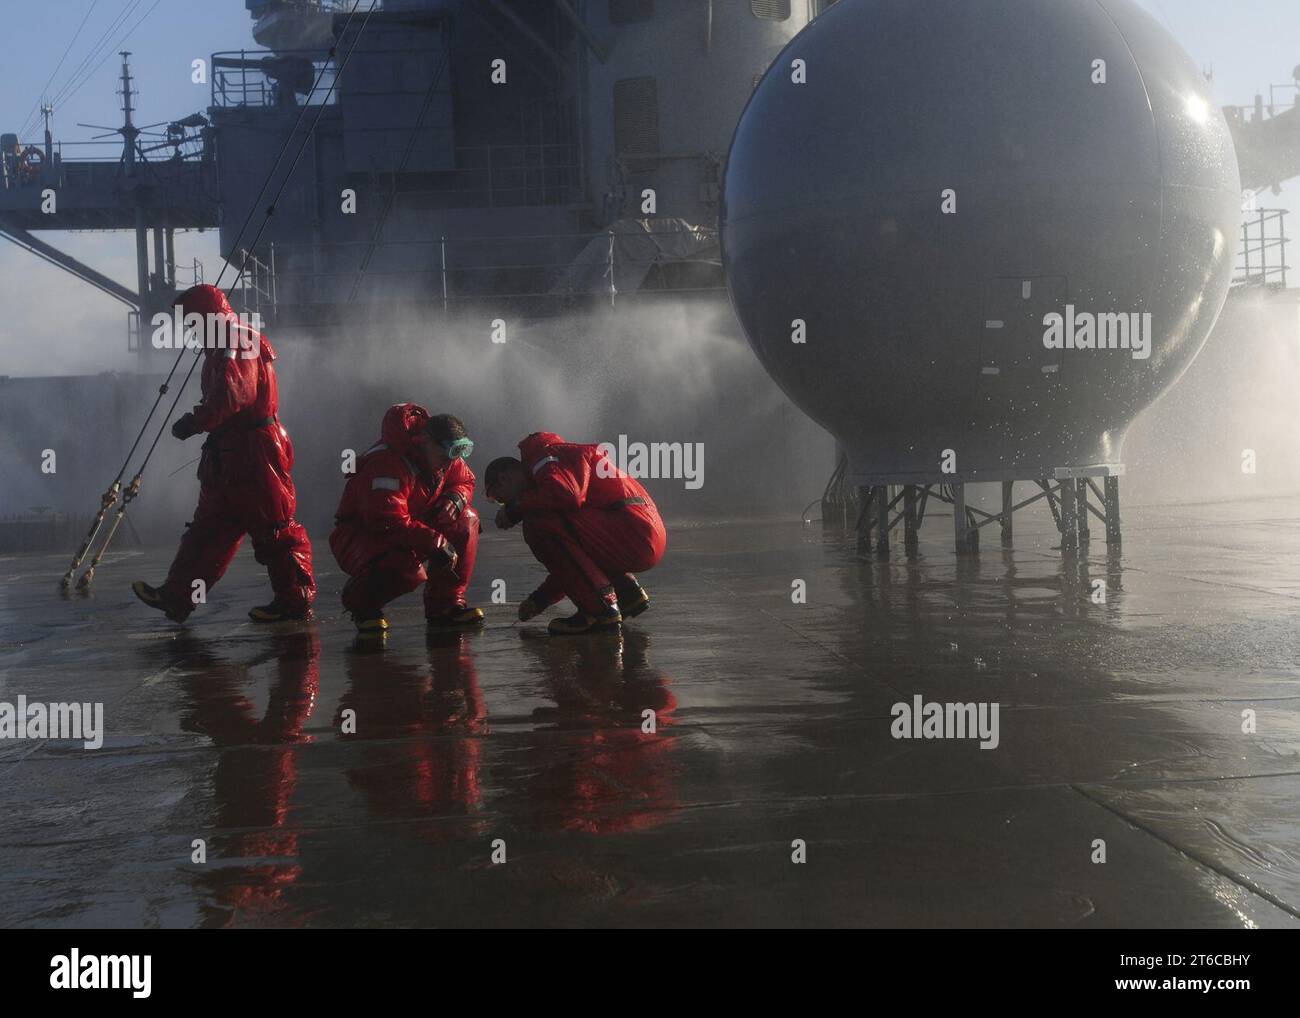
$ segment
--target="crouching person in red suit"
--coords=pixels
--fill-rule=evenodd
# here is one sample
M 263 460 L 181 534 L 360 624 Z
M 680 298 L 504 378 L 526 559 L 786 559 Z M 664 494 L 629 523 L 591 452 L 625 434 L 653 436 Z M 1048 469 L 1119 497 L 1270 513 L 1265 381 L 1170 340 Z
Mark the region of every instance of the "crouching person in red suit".
M 333 555 L 348 577 L 341 597 L 362 635 L 384 636 L 389 626 L 383 611 L 384 605 L 424 584 L 424 608 L 428 625 L 437 628 L 481 625 L 485 616 L 480 608 L 469 608 L 464 596 L 473 573 L 481 524 L 471 505 L 476 478 L 464 460 L 474 448 L 461 421 L 450 415 L 430 416 L 424 408 L 411 402 L 393 405 L 383 417 L 380 441 L 360 456 L 355 475 L 347 482 L 330 539 Z
M 530 435 L 519 444 L 521 458 L 501 457 L 489 464 L 484 478 L 487 495 L 504 506 L 496 516 L 496 525 L 505 530 L 522 523 L 525 542 L 549 573 L 540 587 L 520 604 L 519 618 L 526 621 L 567 596 L 579 610 L 572 617 L 552 620 L 547 629 L 555 636 L 619 627 L 624 619 L 639 615 L 649 607 L 649 597 L 633 574 L 656 566 L 666 549 L 666 532 L 655 504 L 640 483 L 616 467 L 600 446 L 568 443 L 556 434 L 541 432 Z
M 276 354 L 266 337 L 239 320 L 221 289 L 200 283 L 181 294 L 177 302 L 186 316 L 201 315 L 206 323 L 199 403 L 174 423 L 171 434 L 181 441 L 206 432 L 198 473 L 200 488 L 198 504 L 164 584 L 157 588 L 136 580 L 132 589 L 143 602 L 181 623 L 194 610 L 196 583 L 201 580 L 205 595 L 225 574 L 246 534 L 250 536 L 256 561 L 266 568 L 274 593 L 270 604 L 252 609 L 248 615 L 257 623 L 309 618 L 316 591 L 310 542 L 306 530 L 296 519 L 296 490 L 291 474 L 294 461 L 293 444 L 278 417 L 278 385 L 274 365 Z

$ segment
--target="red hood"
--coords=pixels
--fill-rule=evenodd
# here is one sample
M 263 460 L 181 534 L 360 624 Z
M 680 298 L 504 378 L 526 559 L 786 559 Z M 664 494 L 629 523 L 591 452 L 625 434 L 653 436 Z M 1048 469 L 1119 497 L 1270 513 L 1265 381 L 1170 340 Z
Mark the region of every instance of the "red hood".
M 186 314 L 206 314 L 234 315 L 233 309 L 225 293 L 217 287 L 207 284 L 200 284 L 190 288 L 179 295 L 176 300 Z
M 566 444 L 564 439 L 557 434 L 543 431 L 530 434 L 518 444 L 523 462 L 527 463 L 541 455 L 542 451 L 551 446 Z
M 198 284 L 181 293 L 175 300 L 185 314 L 218 315 L 238 320 L 226 294 L 219 288 L 209 284 Z M 276 357 L 275 350 L 264 335 L 259 333 L 259 358 L 265 361 L 274 361 Z M 205 353 L 212 354 L 219 351 L 208 349 Z
M 381 428 L 381 441 L 393 451 L 403 455 L 408 454 L 414 446 L 424 440 L 425 430 L 429 417 L 427 410 L 418 404 L 410 403 L 402 403 L 391 406 L 385 413 Z

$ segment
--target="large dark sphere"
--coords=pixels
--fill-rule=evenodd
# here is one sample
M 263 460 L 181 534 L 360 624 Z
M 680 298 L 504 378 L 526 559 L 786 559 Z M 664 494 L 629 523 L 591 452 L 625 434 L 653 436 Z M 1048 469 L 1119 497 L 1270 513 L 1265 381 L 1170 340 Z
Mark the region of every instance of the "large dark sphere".
M 1053 468 L 1119 461 L 1123 434 L 1136 415 L 1172 384 L 1198 353 L 1221 309 L 1233 270 L 1240 215 L 1239 173 L 1228 129 L 1197 67 L 1160 25 L 1128 0 L 841 0 L 792 41 L 762 78 L 737 127 L 725 174 L 721 220 L 724 263 L 734 306 L 758 357 L 790 397 L 848 448 L 854 473 L 905 479 L 939 478 L 944 450 L 954 450 L 958 474 L 967 479 L 1046 476 Z M 1151 356 L 1137 360 L 1128 349 L 1047 349 L 1044 316 L 1068 305 L 1088 314 L 1151 313 Z M 795 319 L 806 322 L 806 343 L 791 342 Z M 805 62 L 807 84 L 792 82 L 794 60 Z M 956 214 L 943 213 L 943 195 L 955 192 Z M 1105 61 L 1105 83 L 1094 82 L 1097 60 Z

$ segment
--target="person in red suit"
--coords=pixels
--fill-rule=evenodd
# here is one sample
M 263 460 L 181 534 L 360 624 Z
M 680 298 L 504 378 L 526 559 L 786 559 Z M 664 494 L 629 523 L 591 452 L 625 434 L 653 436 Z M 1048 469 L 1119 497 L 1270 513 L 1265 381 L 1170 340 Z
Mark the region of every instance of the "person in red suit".
M 503 530 L 522 523 L 525 542 L 549 573 L 541 586 L 520 604 L 519 618 L 526 621 L 567 596 L 579 610 L 574 616 L 552 620 L 547 629 L 555 636 L 619 627 L 623 620 L 643 613 L 649 606 L 649 597 L 633 574 L 651 568 L 661 560 L 666 546 L 666 532 L 655 504 L 641 484 L 616 467 L 599 445 L 569 443 L 556 434 L 539 431 L 519 442 L 521 458 L 501 457 L 490 463 L 484 476 L 488 497 L 503 505 L 494 522 Z
M 252 609 L 248 615 L 258 623 L 309 618 L 316 591 L 310 542 L 306 529 L 296 519 L 296 493 L 291 474 L 294 461 L 293 445 L 278 416 L 279 406 L 274 350 L 266 337 L 237 318 L 224 292 L 205 283 L 186 290 L 176 301 L 186 316 L 200 315 L 204 321 L 200 403 L 173 423 L 172 435 L 181 440 L 206 432 L 198 471 L 200 494 L 193 520 L 188 526 L 165 582 L 158 588 L 137 580 L 132 589 L 144 603 L 165 613 L 172 621 L 183 622 L 225 573 L 246 534 L 251 537 L 255 558 L 268 572 L 274 595 L 270 604 Z
M 474 570 L 481 524 L 471 504 L 476 480 L 465 460 L 474 447 L 460 419 L 446 414 L 432 416 L 418 404 L 402 403 L 390 407 L 383 417 L 380 442 L 363 453 L 342 495 L 329 545 L 348 578 L 341 597 L 362 635 L 384 635 L 389 627 L 382 608 L 390 601 L 424 584 L 424 607 L 427 623 L 434 628 L 482 625 L 483 610 L 469 607 L 464 596 Z

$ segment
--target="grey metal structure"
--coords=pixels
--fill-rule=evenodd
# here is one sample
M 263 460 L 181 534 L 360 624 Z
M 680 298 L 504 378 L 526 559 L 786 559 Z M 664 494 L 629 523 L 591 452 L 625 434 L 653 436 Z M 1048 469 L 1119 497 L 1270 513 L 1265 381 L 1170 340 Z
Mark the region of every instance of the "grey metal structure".
M 1300 173 L 1300 107 L 1296 101 L 1300 94 L 1300 65 L 1294 69 L 1292 83 L 1270 85 L 1268 103 L 1260 93 L 1251 107 L 1226 106 L 1224 112 L 1234 139 L 1243 187 L 1255 191 L 1268 187 L 1276 193 L 1282 181 Z
M 239 300 L 276 325 L 337 323 L 348 306 L 395 300 L 427 302 L 449 309 L 483 298 L 539 313 L 567 308 L 578 298 L 608 299 L 655 288 L 722 296 L 715 232 L 721 165 L 739 111 L 771 57 L 831 0 L 374 0 L 301 0 L 244 0 L 259 49 L 211 55 L 209 110 L 171 125 L 160 145 L 132 123 L 130 69 L 123 62 L 123 147 L 117 159 L 77 158 L 47 136 L 44 146 L 6 135 L 0 233 L 108 290 L 97 274 L 32 237 L 30 231 L 130 227 L 138 231 L 140 293 L 109 289 L 139 311 L 163 306 L 178 283 L 169 260 L 171 230 L 220 225 L 222 254 L 249 271 L 234 284 Z M 276 215 L 253 250 L 239 233 L 262 188 L 304 105 L 323 102 L 306 155 L 285 185 Z M 59 216 L 40 214 L 40 195 L 48 185 L 59 188 Z M 358 195 L 354 213 L 342 209 L 347 192 Z M 157 249 L 151 265 L 146 240 L 152 231 Z
M 169 304 L 177 286 L 174 239 L 176 229 L 216 227 L 219 215 L 213 162 L 205 143 L 206 118 L 197 114 L 169 124 L 138 125 L 135 121 L 134 93 L 128 52 L 122 52 L 120 80 L 122 125 L 102 130 L 121 137 L 120 152 L 106 157 L 95 143 L 56 144 L 50 129 L 50 107 L 45 107 L 44 143 L 23 143 L 15 133 L 0 134 L 0 236 L 58 266 L 130 307 L 132 323 Z M 35 231 L 130 229 L 135 233 L 137 285 L 133 291 L 37 237 Z M 83 144 L 97 151 L 83 156 Z
M 973 525 L 961 498 L 965 482 L 1029 480 L 1049 485 L 1067 549 L 1079 541 L 1081 481 L 1118 476 L 1124 432 L 1137 414 L 1173 384 L 1202 346 L 1221 310 L 1234 268 L 1241 189 L 1231 136 L 1200 72 L 1165 30 L 1128 0 L 993 0 L 975 5 L 953 0 L 846 0 L 811 25 L 775 60 L 741 117 L 728 159 L 721 219 L 723 259 L 735 309 L 759 358 L 793 401 L 836 436 L 847 454 L 846 482 L 875 490 L 879 527 L 887 519 L 885 485 L 942 485 L 953 492 L 958 548 L 965 549 Z M 1147 354 L 1135 348 L 1149 325 Z
M 280 204 L 296 213 L 273 221 L 256 253 L 276 278 L 273 318 L 310 322 L 336 321 L 343 305 L 398 299 L 425 301 L 451 309 L 484 298 L 538 314 L 570 305 L 575 297 L 604 299 L 644 288 L 722 292 L 713 239 L 722 160 L 739 111 L 773 55 L 822 8 L 822 0 L 585 0 L 389 0 L 368 22 L 337 83 L 336 100 L 317 126 L 310 156 L 286 188 Z M 324 67 L 327 81 L 356 40 L 361 14 L 345 32 L 344 4 L 245 0 L 266 53 L 214 54 L 211 120 L 223 205 L 223 249 L 228 251 L 313 78 Z M 666 233 L 669 251 L 651 250 L 655 272 L 608 270 L 623 236 Z M 698 243 L 687 253 L 675 242 L 694 229 Z M 341 210 L 348 191 L 359 196 L 354 215 Z M 574 274 L 585 263 L 599 271 Z

